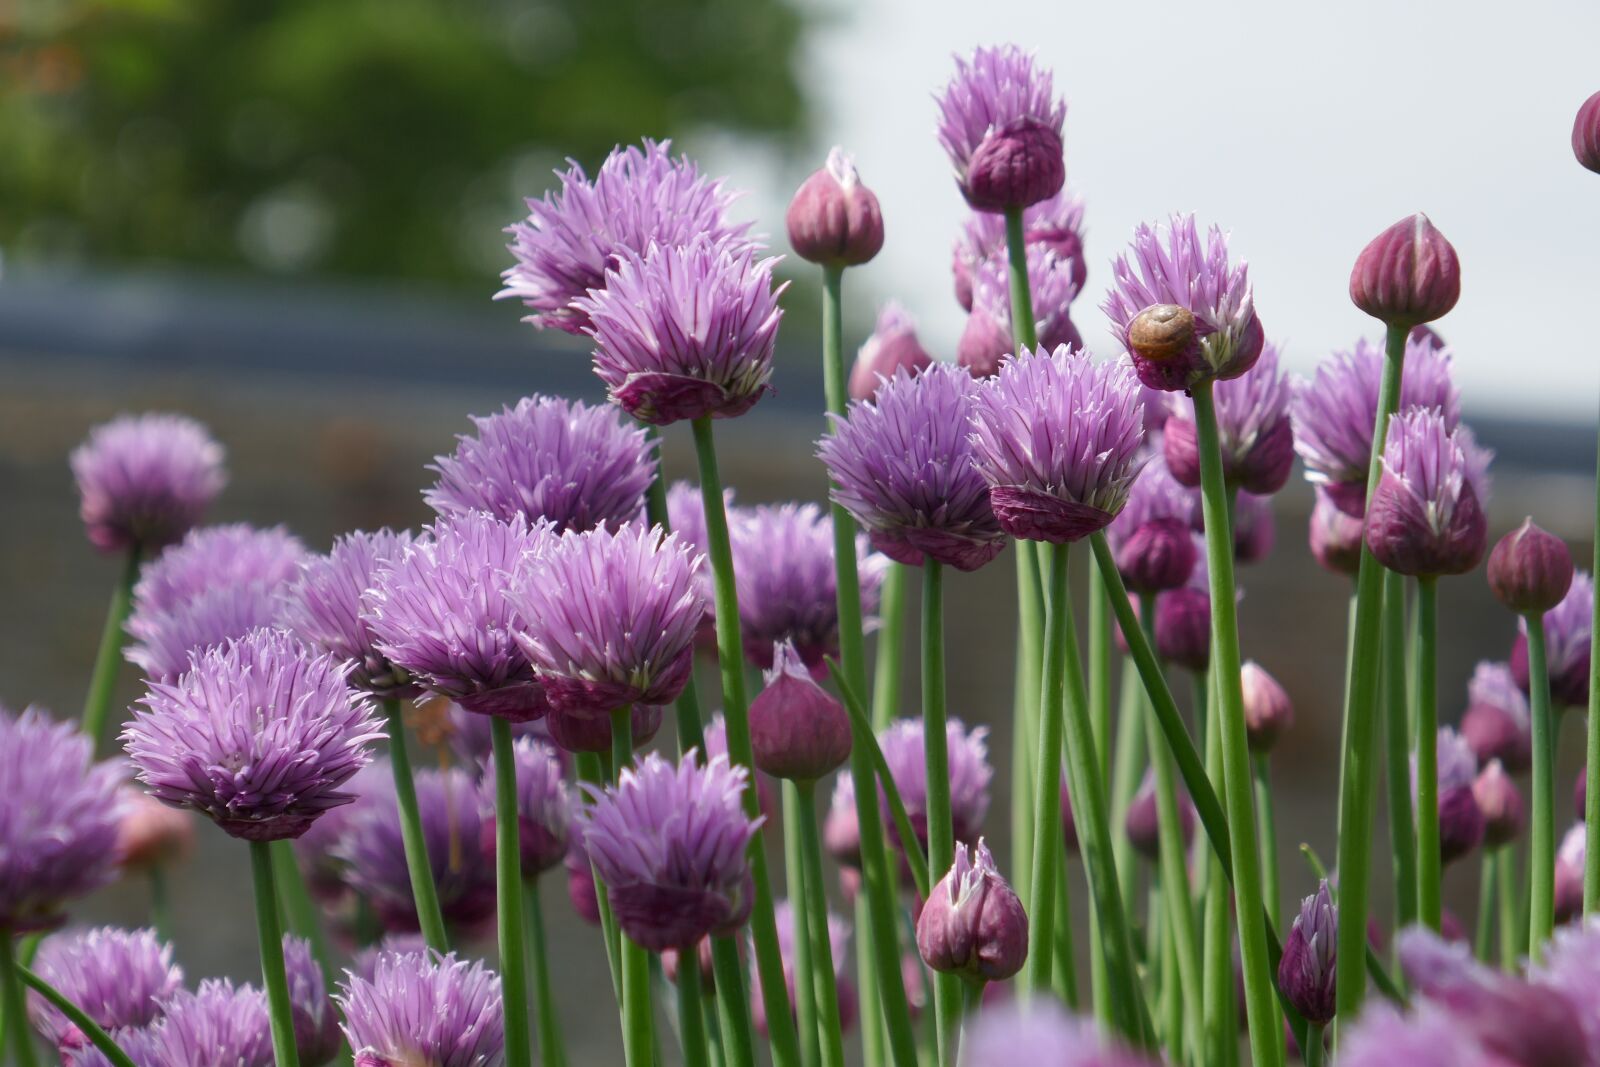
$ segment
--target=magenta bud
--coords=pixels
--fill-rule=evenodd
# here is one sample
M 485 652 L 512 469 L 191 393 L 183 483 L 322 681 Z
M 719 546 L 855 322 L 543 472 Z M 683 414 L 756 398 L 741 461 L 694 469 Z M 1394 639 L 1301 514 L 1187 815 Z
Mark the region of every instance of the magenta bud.
M 1319 486 L 1309 525 L 1309 541 L 1311 552 L 1321 566 L 1334 573 L 1354 577 L 1358 571 L 1362 548 L 1363 523 L 1360 518 L 1352 516 L 1338 506 Z
M 1125 819 L 1125 831 L 1135 850 L 1152 862 L 1159 861 L 1159 809 L 1153 775 L 1148 769 L 1130 804 Z M 1186 850 L 1193 838 L 1196 822 L 1196 811 L 1186 791 L 1179 789 L 1177 798 L 1180 823 Z
M 1259 431 L 1250 447 L 1239 454 L 1226 450 L 1223 455 L 1224 478 L 1229 486 L 1259 496 L 1268 496 L 1281 490 L 1288 480 L 1294 461 L 1293 435 L 1290 417 L 1286 414 Z M 1200 462 L 1195 422 L 1190 420 L 1173 418 L 1165 424 L 1163 440 L 1163 455 L 1174 478 L 1183 485 L 1193 488 L 1200 486 Z
M 765 687 L 749 706 L 749 724 L 755 767 L 776 777 L 800 781 L 814 781 L 840 766 L 849 757 L 852 739 L 850 717 L 841 703 L 817 684 L 790 641 L 775 644 L 772 668 L 764 673 Z
M 1024 118 L 1005 128 L 991 131 L 976 148 L 969 160 L 961 188 L 969 204 L 977 210 L 998 212 L 1015 207 L 1026 207 L 1047 199 L 1061 190 L 1065 180 L 1064 146 L 1058 130 L 1035 120 Z
M 859 266 L 877 256 L 884 243 L 884 226 L 878 201 L 875 195 L 861 183 L 852 159 L 836 146 L 829 153 L 825 166 L 806 179 L 795 194 L 786 214 L 786 222 L 791 244 L 797 254 L 807 261 L 831 267 Z
M 823 823 L 823 840 L 825 849 L 840 867 L 842 872 L 858 870 L 861 864 L 861 845 L 859 821 L 852 788 L 847 796 L 841 797 L 838 787 Z M 840 783 L 850 782 L 849 776 L 841 776 Z
M 1067 783 L 1063 775 L 1060 787 L 1060 798 L 1061 820 L 1065 847 L 1069 853 L 1077 854 L 1080 847 L 1073 808 Z
M 610 718 L 551 711 L 545 719 L 545 725 L 552 742 L 567 752 L 611 752 L 612 732 Z M 658 705 L 633 704 L 631 712 L 631 725 L 634 747 L 638 748 L 650 742 L 659 730 L 663 719 L 663 708 Z
M 1600 93 L 1596 93 L 1587 99 L 1580 107 L 1575 118 L 1571 140 L 1574 154 L 1581 165 L 1590 171 L 1600 173 Z
M 1573 558 L 1564 541 L 1540 528 L 1528 517 L 1519 528 L 1500 539 L 1490 554 L 1487 567 L 1488 582 L 1495 596 L 1503 605 L 1520 614 L 1542 614 L 1551 610 L 1561 602 L 1570 588 L 1574 574 Z
M 921 959 L 933 970 L 985 981 L 1004 981 L 1021 971 L 1028 950 L 1028 920 L 1019 898 L 997 869 L 982 838 L 973 850 L 958 842 L 953 867 L 932 889 L 916 922 L 916 942 Z
M 1366 511 L 1365 544 L 1385 568 L 1411 577 L 1462 574 L 1477 566 L 1487 549 L 1487 523 L 1479 488 L 1484 481 L 1488 455 L 1477 448 L 1466 428 L 1451 429 L 1440 410 L 1414 410 L 1391 418 L 1382 463 L 1382 473 Z
M 596 926 L 602 924 L 592 866 L 576 834 L 569 839 L 569 847 L 564 861 L 567 875 L 567 886 L 569 899 L 578 916 L 589 924 Z
M 1264 753 L 1272 749 L 1283 732 L 1294 724 L 1294 712 L 1292 702 L 1284 689 L 1272 676 L 1253 661 L 1246 661 L 1241 670 L 1241 685 L 1243 693 L 1245 719 L 1249 746 L 1253 752 Z
M 1468 783 L 1443 790 L 1438 798 L 1440 850 L 1441 863 L 1446 865 L 1469 854 L 1484 842 L 1486 831 L 1486 818 L 1477 801 L 1473 784 Z
M 1194 672 L 1205 671 L 1209 664 L 1211 619 L 1210 596 L 1206 590 L 1185 587 L 1164 593 L 1157 599 L 1155 631 L 1157 651 L 1162 658 Z
M 1244 492 L 1238 494 L 1233 526 L 1234 556 L 1240 564 L 1251 564 L 1259 562 L 1268 556 L 1275 544 L 1276 537 L 1275 520 L 1269 496 Z
M 1488 849 L 1498 848 L 1512 841 L 1520 834 L 1525 822 L 1524 802 L 1514 782 L 1499 760 L 1491 760 L 1473 781 L 1472 790 L 1477 805 L 1484 817 L 1483 844 Z
M 1564 924 L 1582 914 L 1586 851 L 1586 825 L 1581 821 L 1568 830 L 1557 851 L 1554 875 L 1554 918 L 1557 924 Z
M 1455 250 L 1425 215 L 1418 213 L 1396 223 L 1374 238 L 1359 254 L 1351 275 L 1349 293 L 1358 308 L 1389 325 L 1409 327 L 1441 318 L 1454 307 L 1460 295 L 1460 266 Z
M 1118 547 L 1115 553 L 1117 567 L 1128 589 L 1140 594 L 1162 593 L 1180 588 L 1189 580 L 1198 560 L 1198 550 L 1188 524 L 1182 518 L 1155 518 L 1140 525 Z
M 849 392 L 852 399 L 865 401 L 875 397 L 881 383 L 903 369 L 913 376 L 932 364 L 932 358 L 920 343 L 914 322 L 908 313 L 897 304 L 890 302 L 880 310 L 875 329 L 858 351 L 849 382 Z
M 1324 878 L 1315 894 L 1305 898 L 1285 941 L 1278 971 L 1278 985 L 1285 998 L 1309 1022 L 1321 1026 L 1332 1020 L 1335 1014 L 1336 950 L 1338 916 L 1327 882 Z

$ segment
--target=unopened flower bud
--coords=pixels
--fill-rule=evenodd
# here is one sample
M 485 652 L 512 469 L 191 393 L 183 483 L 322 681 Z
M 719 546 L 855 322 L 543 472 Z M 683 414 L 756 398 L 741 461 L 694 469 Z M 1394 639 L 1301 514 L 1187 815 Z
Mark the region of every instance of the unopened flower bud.
M 1454 307 L 1460 295 L 1460 266 L 1455 250 L 1424 214 L 1415 214 L 1396 223 L 1374 238 L 1359 254 L 1351 275 L 1349 293 L 1358 308 L 1389 325 L 1409 327 L 1441 318 Z
M 1205 590 L 1189 586 L 1162 594 L 1158 600 L 1156 611 L 1156 644 L 1159 655 L 1164 659 L 1194 672 L 1205 671 L 1209 664 L 1211 619 L 1210 594 Z
M 802 259 L 826 266 L 841 267 L 862 265 L 875 257 L 884 244 L 884 226 L 877 197 L 861 183 L 851 157 L 836 146 L 829 153 L 825 166 L 808 177 L 798 189 L 787 211 L 786 222 L 791 245 Z
M 1554 876 L 1554 920 L 1559 925 L 1578 917 L 1582 912 L 1586 854 L 1586 825 L 1581 821 L 1570 828 L 1562 840 L 1556 854 Z
M 849 394 L 853 400 L 868 400 L 875 397 L 882 382 L 892 378 L 902 368 L 914 376 L 932 364 L 932 359 L 920 342 L 911 316 L 899 305 L 891 302 L 881 308 L 874 331 L 858 351 L 849 382 Z
M 1335 993 L 1337 946 L 1337 909 L 1333 903 L 1327 881 L 1323 879 L 1315 895 L 1306 897 L 1285 941 L 1278 971 L 1278 985 L 1284 996 L 1308 1022 L 1321 1026 L 1332 1020 L 1335 1014 Z
M 1358 570 L 1362 549 L 1363 521 L 1339 508 L 1319 486 L 1309 525 L 1309 541 L 1311 552 L 1321 566 L 1334 573 L 1354 577 Z
M 933 970 L 985 981 L 1003 981 L 1020 972 L 1028 951 L 1028 920 L 1019 898 L 1000 874 L 982 838 L 973 850 L 958 842 L 953 867 L 932 889 L 916 923 L 916 942 L 923 961 Z
M 1198 551 L 1188 523 L 1178 518 L 1166 517 L 1145 522 L 1129 534 L 1116 548 L 1115 554 L 1118 570 L 1130 590 L 1139 594 L 1153 594 L 1176 589 L 1184 585 L 1193 573 L 1198 557 Z
M 1252 751 L 1262 753 L 1269 752 L 1283 732 L 1294 724 L 1294 712 L 1292 702 L 1283 687 L 1267 672 L 1253 661 L 1247 661 L 1241 669 L 1241 683 L 1248 742 Z
M 1125 831 L 1135 850 L 1154 863 L 1159 860 L 1160 815 L 1153 774 L 1148 769 L 1140 786 L 1130 804 L 1125 819 Z M 1186 791 L 1180 789 L 1177 796 L 1179 820 L 1186 850 L 1193 838 L 1196 822 L 1196 810 Z
M 1503 605 L 1520 614 L 1543 614 L 1558 605 L 1567 594 L 1574 575 L 1573 559 L 1564 541 L 1536 526 L 1529 517 L 1519 528 L 1503 537 L 1492 550 L 1487 567 L 1488 582 L 1495 596 Z
M 1128 328 L 1128 348 L 1140 381 L 1150 388 L 1167 391 L 1186 388 L 1191 376 L 1205 366 L 1205 357 L 1200 343 L 1202 338 L 1212 331 L 1203 326 L 1187 308 L 1173 304 L 1157 304 L 1146 308 L 1133 319 Z
M 1498 848 L 1514 840 L 1521 832 L 1525 819 L 1524 802 L 1514 782 L 1499 760 L 1492 760 L 1479 774 L 1472 786 L 1473 796 L 1483 816 L 1483 845 L 1489 849 Z
M 1442 790 L 1438 798 L 1440 855 L 1441 863 L 1446 865 L 1471 853 L 1484 841 L 1486 830 L 1486 818 L 1476 799 L 1473 785 L 1465 784 Z
M 838 768 L 849 756 L 852 740 L 850 719 L 843 705 L 814 681 L 791 641 L 785 641 L 774 646 L 773 667 L 764 673 L 765 687 L 750 705 L 749 722 L 755 766 L 774 777 L 811 782 Z
M 1591 171 L 1600 173 L 1600 93 L 1595 93 L 1580 106 L 1575 119 L 1571 140 L 1575 156 L 1582 166 Z

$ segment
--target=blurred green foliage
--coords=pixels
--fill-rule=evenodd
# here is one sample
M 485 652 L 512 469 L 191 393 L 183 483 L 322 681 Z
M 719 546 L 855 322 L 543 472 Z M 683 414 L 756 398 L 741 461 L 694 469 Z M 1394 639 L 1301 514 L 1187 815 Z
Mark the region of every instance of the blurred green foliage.
M 754 134 L 792 145 L 803 123 L 803 104 L 794 69 L 802 18 L 786 0 L 15 0 L 0 14 L 0 248 L 17 257 L 241 267 L 289 273 L 465 281 L 478 285 L 507 262 L 500 229 L 521 214 L 521 196 L 541 193 L 566 155 L 591 166 L 617 143 L 714 129 Z

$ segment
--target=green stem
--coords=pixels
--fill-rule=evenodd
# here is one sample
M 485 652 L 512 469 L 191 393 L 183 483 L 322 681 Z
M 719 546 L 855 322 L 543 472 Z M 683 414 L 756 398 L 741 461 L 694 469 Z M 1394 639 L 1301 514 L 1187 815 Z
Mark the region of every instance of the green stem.
M 1113 759 L 1111 817 L 1113 827 L 1125 826 L 1127 814 L 1143 774 L 1146 756 L 1141 695 L 1143 691 L 1134 670 L 1125 664 L 1123 674 Z M 1114 837 L 1113 854 L 1117 865 L 1125 913 L 1132 914 L 1138 885 L 1138 870 L 1131 843 L 1124 832 Z
M 148 872 L 150 891 L 150 905 L 152 925 L 161 941 L 169 945 L 173 943 L 173 926 L 169 888 L 165 864 L 158 863 L 151 866 Z
M 1101 764 L 1102 777 L 1110 775 L 1111 685 L 1113 647 L 1110 605 L 1103 577 L 1096 568 L 1090 568 L 1088 587 L 1088 675 L 1090 712 L 1094 730 L 1096 748 Z
M 722 1049 L 727 1067 L 755 1067 L 757 1062 L 744 968 L 735 939 L 730 936 L 713 938 L 712 952 L 717 1004 L 718 1030 L 722 1039 Z
M 122 658 L 123 628 L 130 612 L 133 589 L 140 573 L 140 554 L 136 548 L 126 555 L 118 582 L 113 591 L 94 665 L 82 715 L 83 731 L 91 740 L 96 751 L 100 751 L 104 732 Z
M 696 952 L 695 958 L 681 957 L 676 982 L 679 1038 L 683 1053 L 684 1067 L 711 1067 L 711 1055 L 706 1028 L 706 1022 L 702 1000 L 702 978 Z
M 1018 348 L 1034 348 L 1038 344 L 1028 269 L 1022 207 L 1012 207 L 1005 210 L 1008 259 L 1008 275 L 1014 340 Z
M 1033 778 L 1033 851 L 1030 867 L 1029 901 L 1033 909 L 1029 926 L 1029 948 L 1024 993 L 1035 993 L 1050 988 L 1055 904 L 1054 880 L 1057 869 L 1051 859 L 1053 841 L 1061 835 L 1059 792 L 1066 695 L 1066 640 L 1069 545 L 1051 546 L 1050 585 L 1046 600 L 1045 656 Z M 1082 795 L 1075 782 L 1069 790 L 1082 848 L 1085 813 L 1079 806 Z
M 649 1067 L 655 1060 L 649 957 L 647 951 L 624 934 L 620 943 L 623 994 L 621 1003 L 625 1060 L 628 1067 Z M 632 706 L 625 705 L 610 712 L 613 778 L 618 777 L 633 759 Z M 690 971 L 698 969 L 697 953 L 689 949 L 680 960 L 680 966 Z M 496 734 L 496 765 L 498 785 L 499 744 Z
M 337 973 L 332 966 L 332 959 L 317 905 L 311 897 L 290 841 L 280 840 L 269 843 L 278 900 L 292 933 L 310 942 L 313 956 L 318 962 L 326 978 L 331 981 Z
M 1543 616 L 1537 612 L 1525 615 L 1532 727 L 1532 768 L 1529 861 L 1529 931 L 1528 952 L 1534 963 L 1542 959 L 1544 945 L 1553 932 L 1555 839 L 1554 824 L 1554 754 L 1555 724 L 1551 707 Z
M 1496 904 L 1496 884 L 1495 867 L 1498 849 L 1485 849 L 1481 858 L 1477 911 L 1473 943 L 1474 957 L 1481 961 L 1487 962 L 1491 960 L 1491 946 Z
M 801 853 L 805 871 L 804 886 L 809 935 L 811 944 L 812 986 L 797 986 L 798 996 L 814 994 L 819 1022 L 821 1061 L 823 1067 L 843 1067 L 842 1029 L 828 921 L 828 913 L 822 862 L 822 852 L 815 801 L 815 784 L 811 782 L 796 783 L 800 799 L 801 817 L 799 821 L 802 841 Z
M 522 919 L 521 862 L 516 785 L 516 767 L 510 723 L 496 716 L 490 720 L 495 782 L 495 822 L 498 938 L 503 995 L 506 1067 L 529 1067 L 532 1061 L 527 1013 L 527 972 L 524 952 L 525 938 Z
M 1355 1020 L 1366 991 L 1365 957 L 1372 841 L 1372 810 L 1376 791 L 1373 771 L 1383 593 L 1382 567 L 1363 543 L 1356 584 L 1356 609 L 1347 675 L 1341 765 L 1337 863 L 1341 880 L 1341 913 L 1337 939 L 1336 1026 Z M 1366 495 L 1369 500 L 1379 476 L 1388 423 L 1399 402 L 1407 328 L 1392 325 L 1387 329 L 1386 354 L 1375 417 Z
M 793 924 L 792 951 L 795 980 L 795 1001 L 800 1059 L 802 1064 L 811 1067 L 820 1062 L 821 1050 L 818 1022 L 818 1000 L 811 992 L 815 982 L 813 971 L 815 966 L 809 932 L 810 920 L 806 883 L 809 871 L 805 857 L 802 823 L 809 815 L 809 805 L 803 800 L 797 783 L 785 780 L 782 785 L 783 842 L 788 893 Z
M 1200 1063 L 1226 1064 L 1230 1048 L 1236 1045 L 1236 1014 L 1231 995 L 1233 985 L 1230 922 L 1230 896 L 1226 882 L 1227 865 L 1219 861 L 1207 864 L 1204 891 L 1203 914 L 1203 957 L 1202 1052 Z M 1223 786 L 1219 723 L 1216 715 L 1207 712 L 1210 692 L 1207 674 L 1197 674 L 1194 678 L 1194 698 L 1197 715 L 1204 724 L 1206 765 L 1217 787 Z
M 877 636 L 877 660 L 873 678 L 872 709 L 871 723 L 874 730 L 885 729 L 899 712 L 902 696 L 903 631 L 909 567 L 892 561 L 887 568 L 880 595 L 880 613 L 882 624 Z
M 890 811 L 894 826 L 902 841 L 914 842 L 918 839 L 883 752 L 869 726 L 866 715 L 854 690 L 840 675 L 835 676 L 841 697 L 852 720 L 852 749 L 864 751 L 876 776 L 875 789 L 881 789 Z M 918 847 L 908 847 L 902 851 L 917 893 L 926 899 L 930 885 L 930 875 L 926 858 Z
M 47 982 L 19 962 L 15 965 L 21 983 L 36 992 L 64 1015 L 85 1037 L 96 1048 L 116 1067 L 135 1067 L 134 1063 L 106 1031 L 69 999 Z
M 1283 922 L 1279 862 L 1279 853 L 1275 823 L 1275 813 L 1270 781 L 1269 757 L 1265 752 L 1252 755 L 1252 765 L 1256 807 L 1259 824 L 1259 842 L 1265 904 L 1274 928 L 1281 928 Z
M 1306 1067 L 1322 1067 L 1325 1058 L 1324 1035 L 1324 1027 L 1317 1024 L 1308 1024 L 1307 1044 L 1302 1050 L 1303 1062 Z
M 872 943 L 873 933 L 868 905 L 863 895 L 858 894 L 854 904 L 854 930 L 855 934 L 859 1017 L 859 1028 L 862 1046 L 862 1057 L 865 1067 L 883 1067 L 886 1061 L 886 1052 L 881 1003 L 879 997 L 875 950 Z
M 1058 918 L 1054 948 L 1055 956 L 1052 971 L 1054 993 L 1071 1010 L 1077 1011 L 1079 1003 L 1075 948 L 1070 907 L 1070 891 L 1067 872 L 1064 835 L 1058 835 L 1054 852 L 1057 871 L 1055 879 L 1056 889 L 1055 913 Z
M 1513 846 L 1508 844 L 1495 851 L 1495 874 L 1497 883 L 1499 942 L 1499 962 L 1503 970 L 1510 972 L 1516 970 L 1522 950 L 1522 931 L 1526 928 L 1520 917 L 1518 881 Z
M 927 800 L 928 867 L 931 880 L 941 879 L 954 863 L 954 836 L 948 763 L 942 565 L 930 558 L 923 565 L 921 648 L 921 672 Z M 933 977 L 938 1062 L 942 1065 L 954 1065 L 960 1012 L 960 985 L 956 975 L 936 972 Z M 1050 950 L 1048 938 L 1043 951 L 1047 958 Z M 904 844 L 908 850 L 915 846 L 910 840 Z
M 1600 597 L 1596 597 L 1591 623 L 1590 668 L 1586 730 L 1586 781 L 1595 784 L 1587 789 L 1584 802 L 1586 850 L 1585 854 L 1583 915 L 1587 918 L 1600 908 Z M 1600 575 L 1600 470 L 1597 470 L 1596 503 L 1596 519 L 1591 575 Z M 1600 450 L 1596 461 L 1600 464 Z
M 528 952 L 532 960 L 533 988 L 541 1066 L 546 1067 L 564 1067 L 566 1059 L 559 1014 L 556 1009 L 553 984 L 549 966 L 549 952 L 538 879 L 527 877 L 524 881 L 524 916 L 528 937 Z M 695 982 L 699 981 L 698 965 L 679 968 L 693 975 Z
M 1385 753 L 1388 818 L 1395 887 L 1394 929 L 1403 929 L 1416 921 L 1420 899 L 1418 885 L 1418 853 L 1411 786 L 1410 755 L 1412 748 L 1411 724 L 1408 709 L 1404 635 L 1406 631 L 1404 576 L 1385 571 L 1381 622 L 1383 705 L 1386 734 Z
M 695 677 L 691 669 L 686 685 L 674 703 L 675 717 L 680 755 L 692 749 L 704 751 L 703 727 Z M 652 525 L 670 532 L 671 527 L 666 494 L 666 485 L 660 464 L 660 431 L 652 424 L 641 423 L 648 441 L 657 455 L 657 467 L 647 491 L 646 502 L 647 521 Z
M 449 952 L 449 944 L 423 831 L 410 762 L 401 702 L 395 698 L 383 701 L 388 727 L 389 751 L 407 866 L 421 932 L 427 945 L 441 954 Z
M 1419 577 L 1417 585 L 1417 612 L 1418 632 L 1415 680 L 1415 693 L 1417 788 L 1416 797 L 1418 918 L 1430 928 L 1438 932 L 1442 913 L 1438 770 L 1437 766 L 1436 629 L 1437 581 L 1431 577 Z
M 5 1025 L 5 1034 L 9 1037 L 17 1067 L 36 1067 L 37 1062 L 34 1051 L 30 1026 L 28 1022 L 14 938 L 10 931 L 0 931 L 0 1019 Z M 0 1042 L 0 1051 L 4 1050 L 4 1044 Z
M 1201 491 L 1212 602 L 1213 659 L 1225 787 L 1224 797 L 1230 828 L 1247 839 L 1256 833 L 1241 685 L 1232 543 L 1229 532 L 1229 492 L 1225 487 L 1221 463 L 1220 442 L 1210 381 L 1192 388 L 1201 471 Z M 1258 1067 L 1274 1067 L 1282 1061 L 1279 1052 L 1282 1038 L 1263 924 L 1251 919 L 1237 923 L 1253 1062 Z M 1233 849 L 1233 883 L 1239 914 L 1249 918 L 1262 913 L 1262 901 L 1258 855 L 1251 847 Z M 1351 953 L 1361 960 L 1361 945 Z
M 277 1067 L 299 1067 L 293 1027 L 292 1009 L 285 968 L 274 877 L 272 852 L 265 841 L 252 841 L 249 845 L 253 875 L 259 951 L 264 983 L 268 1000 L 273 1048 Z
M 603 880 L 598 870 L 591 861 L 591 875 L 595 887 L 597 907 L 614 995 L 620 1006 L 622 992 L 619 947 L 619 936 Z M 575 772 L 579 781 L 597 788 L 603 788 L 608 780 L 600 754 L 591 752 L 574 753 Z

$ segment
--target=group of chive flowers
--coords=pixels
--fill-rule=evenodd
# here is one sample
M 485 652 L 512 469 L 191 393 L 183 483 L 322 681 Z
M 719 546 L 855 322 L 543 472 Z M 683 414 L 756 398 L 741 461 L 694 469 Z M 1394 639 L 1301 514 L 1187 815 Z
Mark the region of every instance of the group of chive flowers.
M 938 131 L 971 214 L 954 245 L 953 276 L 968 321 L 951 362 L 932 358 L 904 310 L 887 306 L 848 374 L 842 350 L 843 277 L 884 245 L 881 206 L 841 151 L 799 188 L 785 220 L 793 251 L 822 269 L 826 422 L 817 432 L 829 503 L 743 505 L 720 481 L 714 420 L 746 416 L 768 390 L 783 293 L 761 242 L 728 214 L 733 193 L 658 142 L 615 151 L 591 177 L 574 163 L 515 226 L 504 290 L 539 325 L 589 337 L 608 406 L 535 395 L 483 418 L 433 465 L 426 527 L 348 533 L 319 555 L 282 527 L 200 524 L 225 481 L 222 448 L 192 419 L 149 414 L 100 425 L 72 458 L 89 541 L 124 564 L 80 723 L 0 711 L 0 1016 L 13 1062 L 130 1067 L 489 1067 L 563 1064 L 567 961 L 550 954 L 541 877 L 556 869 L 612 980 L 590 1005 L 614 1001 L 627 1067 L 839 1067 L 850 1033 L 868 1067 L 1208 1064 L 1334 1061 L 1352 1066 L 1600 1064 L 1600 927 L 1582 921 L 1600 894 L 1600 800 L 1577 786 L 1580 823 L 1557 845 L 1554 758 L 1564 708 L 1590 708 L 1594 592 L 1562 541 L 1527 521 L 1490 548 L 1488 455 L 1462 421 L 1449 347 L 1431 327 L 1459 298 L 1457 254 L 1422 215 L 1390 226 L 1358 255 L 1349 295 L 1385 329 L 1291 382 L 1225 234 L 1184 214 L 1137 229 L 1100 305 L 1122 350 L 1102 359 L 1084 350 L 1071 307 L 1088 280 L 1081 200 L 1065 186 L 1064 105 L 1032 56 L 1005 46 L 976 50 L 939 95 Z M 1316 492 L 1309 553 L 1352 586 L 1335 867 L 1309 855 L 1303 905 L 1285 915 L 1269 757 L 1295 719 L 1290 689 L 1239 648 L 1240 569 L 1275 551 L 1273 504 L 1299 458 Z M 166 881 L 181 876 L 196 813 L 241 843 L 252 873 L 261 986 L 207 978 L 190 990 L 174 960 Z M 943 580 L 987 568 L 1006 552 L 1016 561 L 1015 693 L 989 707 L 947 708 Z M 1471 573 L 1488 556 L 1487 582 L 1507 609 L 1508 658 L 1475 671 L 1458 728 L 1439 724 L 1437 579 Z M 121 875 L 148 879 L 150 929 L 62 929 L 70 903 Z M 1006 721 L 1014 743 L 1002 864 L 988 845 L 995 786 L 983 721 Z M 1445 867 L 1482 853 L 1475 929 L 1442 910 Z M 691 426 L 698 482 L 664 484 L 662 426 Z M 919 708 L 904 702 L 911 579 L 920 578 Z M 1583 165 L 1600 172 L 1600 96 L 1580 112 L 1573 143 Z M 116 731 L 108 722 L 120 658 L 139 670 L 142 692 Z M 1378 793 L 1384 793 L 1390 863 L 1373 866 Z M 1369 904 L 1375 877 L 1393 877 L 1393 914 Z M 1075 596 L 1072 546 L 1088 547 L 1087 590 Z M 1072 921 L 1081 888 L 1091 922 Z

